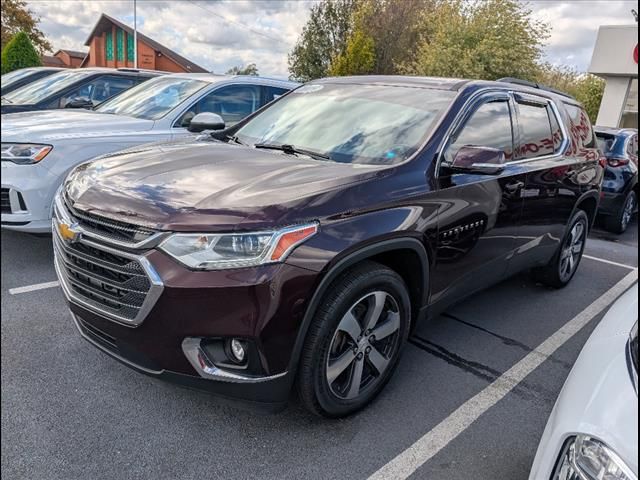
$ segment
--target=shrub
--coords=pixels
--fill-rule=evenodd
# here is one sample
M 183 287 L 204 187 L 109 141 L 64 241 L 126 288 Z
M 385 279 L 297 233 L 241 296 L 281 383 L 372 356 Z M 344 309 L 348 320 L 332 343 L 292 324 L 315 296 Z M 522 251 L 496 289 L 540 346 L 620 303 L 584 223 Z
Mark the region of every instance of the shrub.
M 6 45 L 1 54 L 1 73 L 4 74 L 22 68 L 41 66 L 42 64 L 40 56 L 34 47 L 27 34 L 23 32 L 18 32 Z

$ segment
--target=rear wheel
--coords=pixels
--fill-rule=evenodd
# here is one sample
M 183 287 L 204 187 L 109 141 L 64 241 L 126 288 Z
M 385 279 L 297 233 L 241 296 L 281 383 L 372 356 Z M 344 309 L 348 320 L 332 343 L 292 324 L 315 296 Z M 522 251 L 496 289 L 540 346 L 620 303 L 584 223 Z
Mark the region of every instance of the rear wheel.
M 561 247 L 549 264 L 545 267 L 534 270 L 534 274 L 537 280 L 546 285 L 556 288 L 562 288 L 569 284 L 576 272 L 580 263 L 585 249 L 589 226 L 589 219 L 585 211 L 579 210 L 574 215 L 569 224 L 569 228 L 566 234 Z
M 638 204 L 637 194 L 632 190 L 627 196 L 622 206 L 619 211 L 605 219 L 604 226 L 609 232 L 620 234 L 624 233 L 627 229 L 632 220 Z
M 316 314 L 307 336 L 297 376 L 298 391 L 305 406 L 315 414 L 328 417 L 342 417 L 358 411 L 374 399 L 388 381 L 396 365 L 408 335 L 411 312 L 409 296 L 402 278 L 393 271 L 379 264 L 367 262 L 338 279 L 329 289 Z

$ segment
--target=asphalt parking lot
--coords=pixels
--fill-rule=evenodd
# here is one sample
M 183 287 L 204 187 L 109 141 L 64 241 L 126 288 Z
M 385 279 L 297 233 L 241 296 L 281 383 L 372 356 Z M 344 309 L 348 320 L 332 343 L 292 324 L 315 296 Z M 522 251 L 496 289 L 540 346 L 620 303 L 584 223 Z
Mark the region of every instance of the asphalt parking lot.
M 310 416 L 294 399 L 287 410 L 277 415 L 263 415 L 220 404 L 215 398 L 142 376 L 106 356 L 80 338 L 68 315 L 60 288 L 22 289 L 31 285 L 54 281 L 50 238 L 2 232 L 1 346 L 2 350 L 2 475 L 10 479 L 199 479 L 203 478 L 346 479 L 404 477 L 438 480 L 526 480 L 547 417 L 579 351 L 601 316 L 602 294 L 616 291 L 616 284 L 637 274 L 638 228 L 636 223 L 620 238 L 597 230 L 592 233 L 583 262 L 572 284 L 563 291 L 547 290 L 523 274 L 461 303 L 416 332 L 392 381 L 378 400 L 364 412 L 343 421 L 327 421 Z M 512 367 L 526 363 L 538 357 L 536 368 L 505 390 L 487 388 L 513 375 Z M 541 356 L 537 349 L 566 326 L 578 324 L 586 326 L 565 337 L 551 356 Z M 493 395 L 483 408 L 478 400 L 485 391 Z

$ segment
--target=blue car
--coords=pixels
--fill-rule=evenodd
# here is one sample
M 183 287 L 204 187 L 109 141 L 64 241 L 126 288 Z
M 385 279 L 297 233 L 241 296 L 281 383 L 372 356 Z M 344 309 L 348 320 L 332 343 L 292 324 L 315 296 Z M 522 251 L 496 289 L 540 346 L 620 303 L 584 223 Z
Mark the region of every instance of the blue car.
M 638 207 L 638 131 L 634 129 L 618 129 L 602 127 L 595 127 L 598 143 L 607 160 L 607 164 L 603 186 L 603 197 L 600 204 L 599 214 L 606 229 L 614 233 L 622 233 L 626 231 Z

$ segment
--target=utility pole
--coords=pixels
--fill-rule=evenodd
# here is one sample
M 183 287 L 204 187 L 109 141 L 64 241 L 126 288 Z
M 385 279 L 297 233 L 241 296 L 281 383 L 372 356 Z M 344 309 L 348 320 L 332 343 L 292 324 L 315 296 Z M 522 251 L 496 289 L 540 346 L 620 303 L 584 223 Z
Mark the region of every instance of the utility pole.
M 138 69 L 138 61 L 137 40 L 137 7 L 136 0 L 133 0 L 134 10 L 134 68 Z

